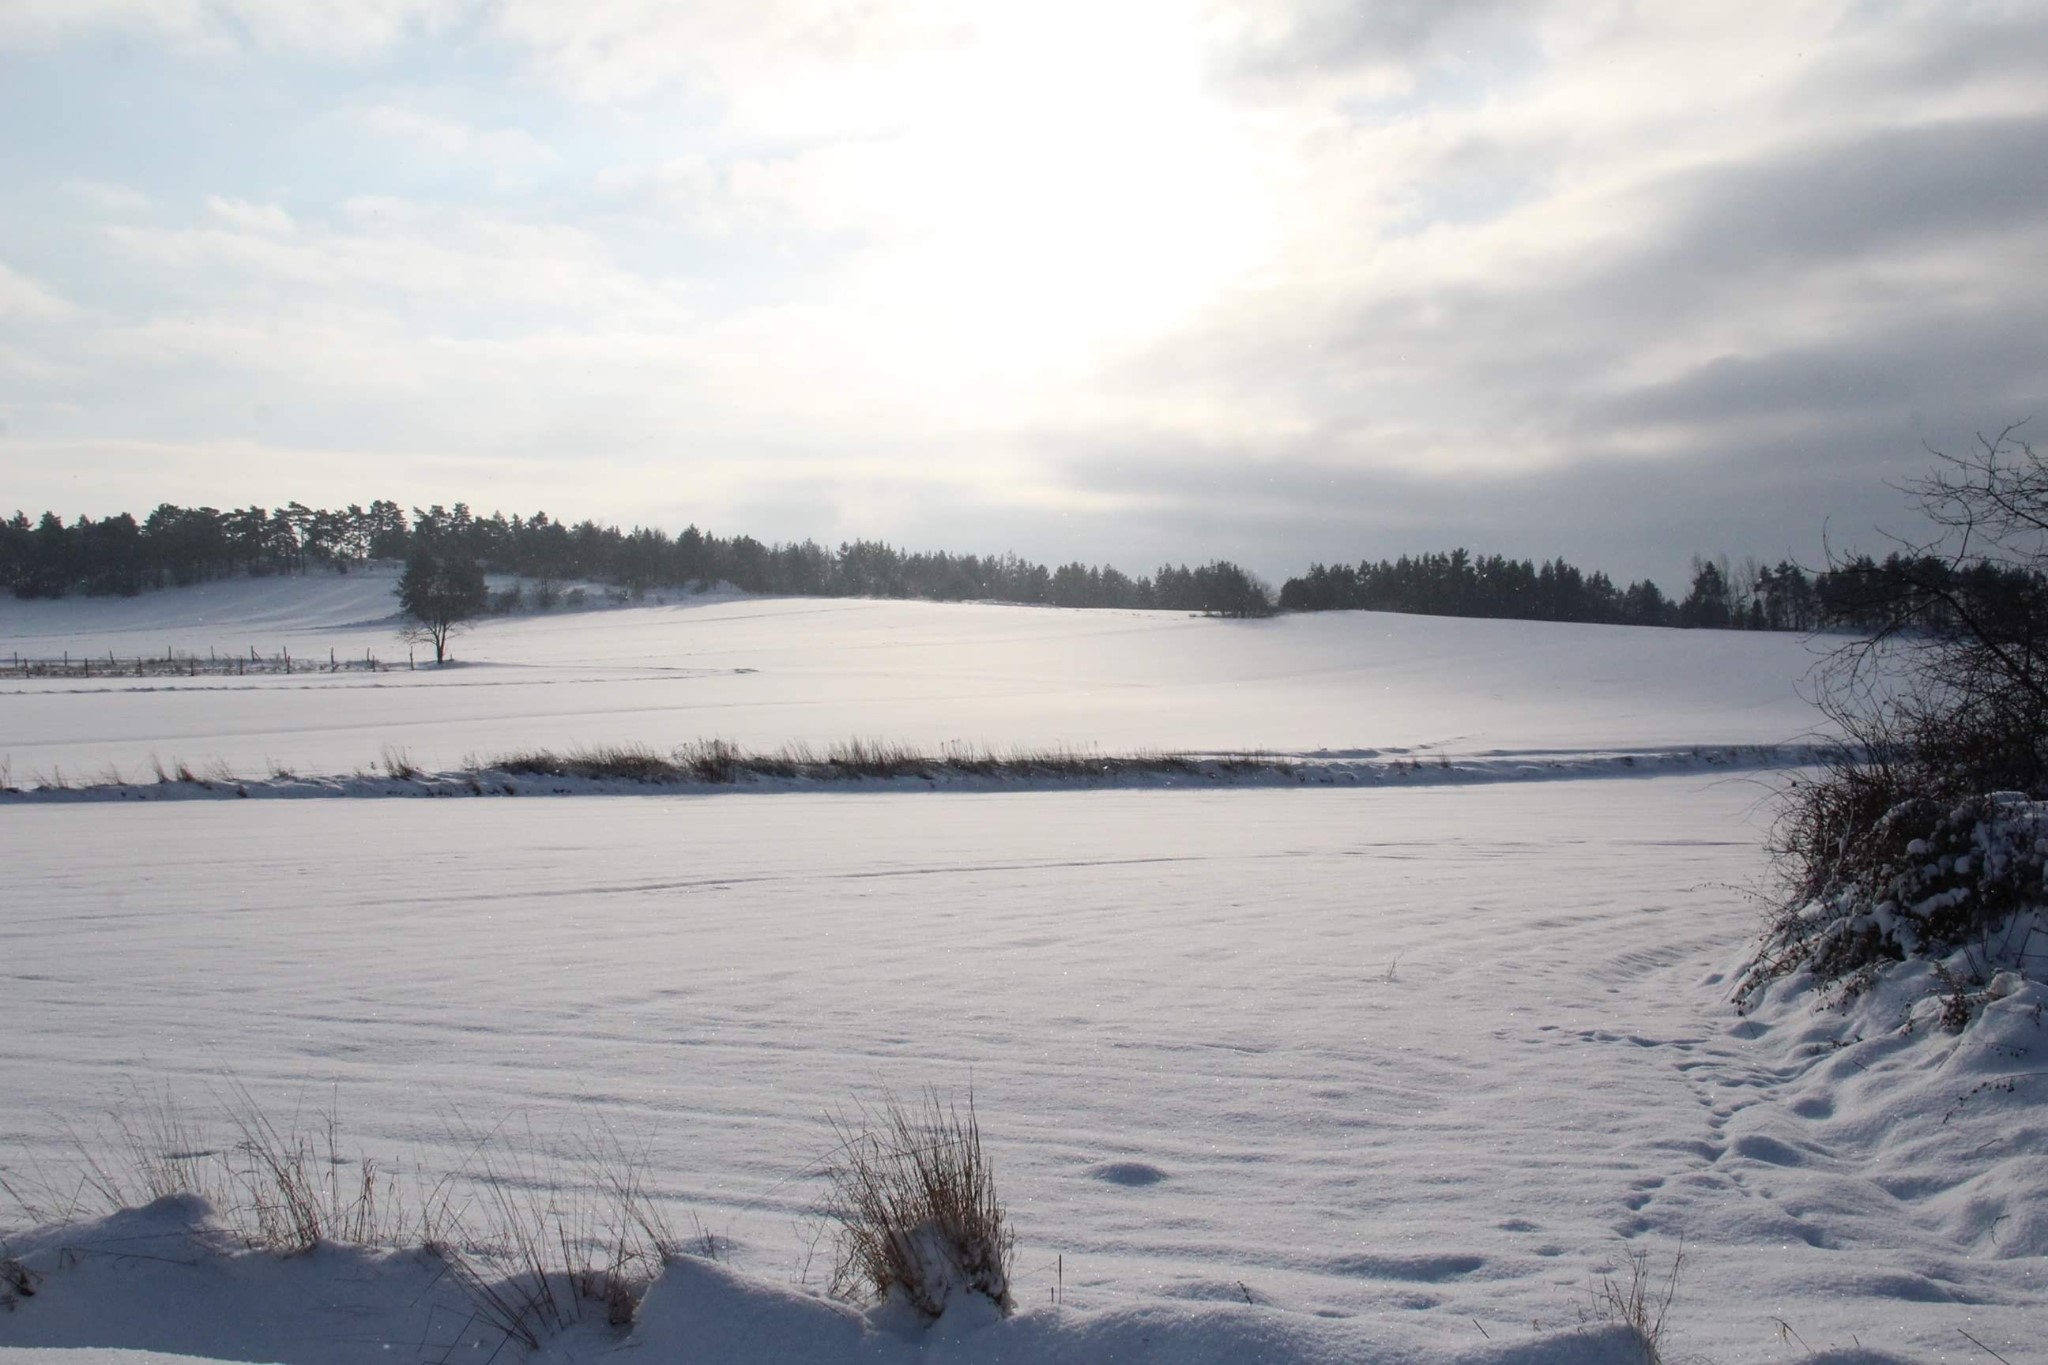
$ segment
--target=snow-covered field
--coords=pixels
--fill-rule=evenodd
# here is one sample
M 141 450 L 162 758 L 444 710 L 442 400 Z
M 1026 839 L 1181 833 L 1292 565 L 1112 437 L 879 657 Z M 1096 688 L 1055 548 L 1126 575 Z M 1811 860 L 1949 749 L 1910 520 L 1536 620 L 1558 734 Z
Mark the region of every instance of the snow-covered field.
M 1663 776 L 1415 788 L 660 794 L 569 800 L 22 804 L 0 809 L 0 1169 L 64 1171 L 67 1123 L 91 1146 L 113 1140 L 93 1116 L 166 1085 L 195 1106 L 237 1084 L 269 1112 L 335 1107 L 352 1149 L 441 1170 L 481 1128 L 534 1148 L 603 1129 L 641 1154 L 676 1220 L 724 1243 L 723 1262 L 678 1264 L 654 1287 L 631 1339 L 592 1324 L 550 1344 L 559 1359 L 637 1345 L 650 1360 L 1628 1361 L 1631 1344 L 1582 1326 L 1593 1285 L 1643 1251 L 1658 1279 L 1684 1253 L 1664 1345 L 1668 1359 L 1995 1360 L 2037 1359 L 2048 1310 L 2048 1132 L 2039 985 L 1997 1002 L 1963 1034 L 1899 1029 L 1916 983 L 1828 1016 L 1783 984 L 1746 1020 L 1727 997 L 1758 921 L 1768 774 Z M 1255 622 L 930 604 L 722 600 L 489 623 L 461 641 L 458 670 L 260 679 L 13 681 L 0 688 L 0 749 L 23 776 L 171 759 L 346 772 L 396 744 L 427 765 L 510 747 L 726 736 L 761 745 L 847 737 L 1295 752 L 1605 753 L 1789 741 L 1811 723 L 1795 687 L 1810 658 L 1796 639 L 1339 614 Z M 458 1303 L 417 1260 L 330 1248 L 294 1261 L 199 1256 L 179 1206 L 79 1231 L 15 1235 L 11 1249 L 46 1277 L 0 1324 L 0 1361 L 12 1346 L 115 1346 L 298 1363 L 451 1358 L 467 1339 Z M 917 1331 L 817 1301 L 830 1251 L 814 1245 L 829 1113 L 862 1096 L 971 1088 L 1019 1239 L 1017 1321 Z M 122 603 L 6 604 L 0 653 L 390 650 L 369 579 L 232 584 Z
M 671 604 L 486 621 L 454 642 L 460 668 L 405 670 L 388 574 L 356 576 L 230 581 L 125 600 L 0 603 L 0 664 L 12 657 L 130 660 L 167 653 L 291 655 L 318 665 L 373 653 L 399 670 L 254 677 L 0 679 L 0 752 L 18 783 L 61 774 L 72 780 L 148 776 L 153 758 L 260 777 L 275 765 L 304 775 L 374 767 L 387 746 L 434 770 L 510 748 L 727 739 L 755 748 L 878 737 L 932 748 L 947 743 L 1196 751 L 1579 754 L 1793 741 L 1815 724 L 1794 688 L 1813 660 L 1800 638 L 1343 613 L 1231 622 L 1172 614 L 855 600 L 679 598 Z

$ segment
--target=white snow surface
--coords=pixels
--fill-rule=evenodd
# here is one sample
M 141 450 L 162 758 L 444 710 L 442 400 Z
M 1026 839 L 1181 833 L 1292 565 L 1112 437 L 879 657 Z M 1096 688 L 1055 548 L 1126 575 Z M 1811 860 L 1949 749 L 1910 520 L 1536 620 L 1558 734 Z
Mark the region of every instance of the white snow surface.
M 1684 1254 L 1664 1346 L 1669 1360 L 1871 1362 L 2036 1358 L 2048 1297 L 2048 1121 L 2040 982 L 2023 982 L 1959 1034 L 1932 1021 L 1924 969 L 1832 1014 L 1789 979 L 1742 1018 L 1727 997 L 1759 923 L 1768 778 L 1700 772 L 1652 777 L 1397 788 L 667 792 L 582 801 L 26 803 L 0 808 L 0 1176 L 53 1172 L 118 1140 L 95 1116 L 168 1087 L 196 1111 L 236 1084 L 275 1115 L 333 1106 L 352 1149 L 432 1172 L 459 1166 L 477 1129 L 535 1148 L 602 1128 L 640 1152 L 676 1221 L 715 1233 L 724 1257 L 670 1265 L 629 1331 L 586 1321 L 536 1354 L 578 1361 L 625 1347 L 655 1361 L 1609 1362 L 1638 1359 L 1626 1335 L 1583 1322 L 1592 1285 L 1642 1250 L 1659 1277 Z M 463 640 L 464 669 L 186 692 L 11 682 L 0 702 L 17 768 L 130 761 L 134 752 L 353 767 L 394 741 L 424 760 L 471 749 L 723 733 L 759 745 L 877 733 L 913 740 L 1331 750 L 1458 745 L 1468 755 L 1769 743 L 1797 735 L 1803 650 L 1785 639 L 1342 615 L 1252 623 L 932 604 L 722 602 L 493 623 Z M 8 1234 L 1 1250 L 43 1278 L 0 1322 L 3 1365 L 150 1365 L 130 1350 L 248 1361 L 489 1360 L 498 1346 L 429 1258 L 329 1245 L 297 1258 L 233 1248 L 191 1200 Z M 815 1216 L 833 1113 L 856 1099 L 929 1087 L 972 1094 L 1019 1243 L 1012 1321 L 948 1317 L 929 1329 L 825 1299 Z M 0 616 L 97 644 L 150 598 Z M 439 703 L 450 746 L 406 728 Z M 333 583 L 335 630 L 360 610 Z
M 432 771 L 513 749 L 632 743 L 663 749 L 695 739 L 723 738 L 753 749 L 863 737 L 936 748 L 947 743 L 1215 753 L 1558 757 L 1794 742 L 1816 723 L 1797 686 L 1815 657 L 1799 636 L 1465 620 L 1345 611 L 1239 622 L 1180 614 L 883 601 L 678 596 L 667 604 L 485 620 L 455 640 L 456 667 L 405 669 L 389 573 L 225 581 L 124 599 L 0 600 L 0 664 L 14 657 L 99 661 L 94 677 L 0 679 L 0 752 L 18 784 L 60 774 L 71 780 L 148 777 L 153 759 L 260 778 L 277 766 L 304 776 L 372 768 L 388 746 Z M 372 653 L 397 671 L 183 678 L 103 676 L 138 657 L 246 655 L 252 650 L 320 667 Z

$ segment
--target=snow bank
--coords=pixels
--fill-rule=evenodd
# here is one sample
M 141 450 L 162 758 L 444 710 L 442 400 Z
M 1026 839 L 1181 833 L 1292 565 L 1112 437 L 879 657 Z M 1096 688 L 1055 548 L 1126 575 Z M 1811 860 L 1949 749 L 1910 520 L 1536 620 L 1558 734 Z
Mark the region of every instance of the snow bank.
M 642 1359 L 724 1365 L 1140 1365 L 1352 1365 L 1377 1361 L 1452 1365 L 1639 1365 L 1641 1352 L 1633 1333 L 1613 1324 L 1519 1335 L 1514 1341 L 1488 1342 L 1475 1332 L 1469 1349 L 1433 1349 L 1396 1324 L 1358 1320 L 1338 1322 L 1273 1311 L 1157 1305 L 1093 1311 L 1044 1307 L 1008 1319 L 954 1312 L 928 1327 L 888 1308 L 864 1311 L 686 1256 L 672 1262 L 647 1291 L 630 1326 L 611 1327 L 601 1305 L 534 1351 L 521 1351 L 484 1326 L 436 1253 L 324 1245 L 293 1257 L 237 1248 L 212 1227 L 203 1201 L 176 1197 L 84 1225 L 42 1230 L 23 1239 L 15 1253 L 35 1287 L 0 1318 L 0 1365 L 176 1365 L 196 1359 L 274 1362 L 278 1365 L 355 1365 L 368 1361 L 491 1361 L 512 1353 L 531 1362 L 568 1362 L 625 1350 Z

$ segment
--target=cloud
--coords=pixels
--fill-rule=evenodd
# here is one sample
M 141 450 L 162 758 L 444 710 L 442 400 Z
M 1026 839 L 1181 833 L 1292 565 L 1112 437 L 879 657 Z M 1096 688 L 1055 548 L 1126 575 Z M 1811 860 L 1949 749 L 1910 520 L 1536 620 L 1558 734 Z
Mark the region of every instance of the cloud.
M 44 321 L 65 318 L 75 311 L 72 304 L 43 285 L 0 262 L 0 319 L 12 321 Z
M 352 110 L 351 119 L 359 126 L 379 136 L 425 150 L 445 158 L 473 158 L 487 163 L 502 176 L 512 176 L 559 160 L 553 148 L 526 131 L 515 127 L 481 128 L 456 120 L 446 119 L 395 104 L 384 103 Z
M 929 190 L 919 182 L 915 151 L 882 139 L 849 139 L 791 150 L 718 156 L 697 152 L 650 166 L 611 166 L 594 178 L 597 191 L 612 201 L 637 206 L 690 233 L 715 240 L 765 242 L 834 251 L 861 244 L 902 243 L 930 224 L 918 212 L 929 205 Z
M 1877 336 L 1897 337 L 1887 395 L 1910 370 L 1925 402 L 2027 391 L 2023 384 L 1977 384 L 1913 334 L 1944 337 L 1983 372 L 2038 370 L 2042 352 L 2009 323 L 2036 298 L 2048 218 L 2048 127 L 2040 113 L 1924 120 L 1909 106 L 1877 126 L 1861 106 L 1830 127 L 1760 145 L 1713 146 L 1677 165 L 1644 164 L 1634 152 L 1571 153 L 1537 177 L 1534 187 L 1470 222 L 1440 217 L 1419 231 L 1334 242 L 1312 232 L 1297 237 L 1299 269 L 1234 293 L 1195 325 L 1156 341 L 1117 378 L 1132 393 L 1174 388 L 1222 397 L 1191 407 L 1184 429 L 1245 437 L 1295 430 L 1368 465 L 1405 468 L 1546 467 L 1590 454 L 1708 449 L 1727 429 L 1630 431 L 1625 394 L 1668 388 L 1702 366 L 1801 355 L 1813 374 L 1832 348 L 1851 354 Z M 1473 127 L 1454 121 L 1419 148 L 1399 130 L 1380 139 L 1416 152 L 1410 176 L 1440 186 L 1442 163 L 1472 144 Z M 1302 196 L 1287 221 L 1360 223 L 1360 206 L 1319 190 Z M 1857 399 L 1838 386 L 1809 392 L 1816 424 Z M 1322 155 L 1314 186 L 1340 181 L 1349 146 Z M 1380 199 L 1398 205 L 1401 181 Z
M 1401 85 L 1408 85 L 1418 69 L 1457 53 L 1458 45 L 1476 40 L 1494 45 L 1519 26 L 1535 21 L 1542 9 L 1523 0 L 1280 0 L 1220 0 L 1209 6 L 1207 17 L 1219 55 L 1218 67 L 1227 78 L 1267 83 L 1297 81 L 1308 75 L 1333 76 L 1360 67 L 1399 74 Z
M 2035 233 L 2048 213 L 2048 110 L 2021 116 L 1949 119 L 1934 123 L 1896 126 L 1795 146 L 1741 163 L 1717 166 L 1674 178 L 1659 193 L 1676 228 L 1658 251 L 1641 252 L 1643 270 L 1667 272 L 1683 267 L 1717 276 L 1755 275 L 1824 261 L 1838 263 L 1946 244 L 1976 244 Z
M 0 47 L 50 47 L 74 38 L 119 34 L 152 36 L 184 49 L 225 51 L 248 49 L 353 58 L 388 47 L 408 35 L 440 32 L 475 8 L 475 0 L 13 0 L 0 8 Z
M 820 133 L 847 128 L 847 121 L 883 120 L 899 66 L 955 50 L 985 12 L 922 0 L 868 4 L 858 0 L 709 0 L 681 6 L 662 0 L 586 0 L 571 6 L 548 0 L 498 0 L 488 17 L 492 33 L 529 54 L 540 70 L 580 100 L 635 100 L 674 82 L 717 93 L 755 126 Z
M 1803 436 L 1751 440 L 1713 452 L 1668 459 L 1596 458 L 1540 469 L 1499 469 L 1447 477 L 1432 471 L 1364 466 L 1307 447 L 1276 457 L 1272 449 L 1190 444 L 1154 433 L 1070 437 L 1053 478 L 1078 498 L 1061 519 L 1095 545 L 1104 544 L 1100 528 L 1116 527 L 1119 541 L 1151 552 L 1130 554 L 1140 565 L 1157 556 L 1222 555 L 1235 558 L 1278 582 L 1315 562 L 1349 562 L 1454 548 L 1540 560 L 1561 556 L 1624 581 L 1647 575 L 1672 590 L 1690 554 L 1723 552 L 1820 564 L 1827 546 L 1883 549 L 1886 529 L 1912 530 L 1913 518 L 1892 484 L 1924 472 L 1930 461 L 1917 438 L 1960 448 L 1970 437 L 1961 427 L 1902 439 L 1891 415 L 1849 420 L 1821 444 Z M 1810 496 L 1816 483 L 1832 490 L 1823 504 Z
M 188 450 L 395 453 L 509 461 L 564 508 L 601 486 L 646 506 L 758 517 L 756 532 L 902 535 L 1135 562 L 1230 553 L 1278 577 L 1306 555 L 1347 559 L 1455 542 L 1669 577 L 1692 549 L 1802 553 L 1828 516 L 1876 522 L 1922 449 L 2048 407 L 2048 345 L 2035 337 L 2048 286 L 2048 20 L 2027 6 L 1948 0 L 1734 0 L 1712 7 L 1137 0 L 977 6 L 847 0 L 332 3 L 30 2 L 0 16 L 0 43 L 122 31 L 163 43 L 170 108 L 216 77 L 195 47 L 329 59 L 299 105 L 220 91 L 264 136 L 223 136 L 188 166 L 69 165 L 152 193 L 17 191 L 60 219 L 0 276 L 0 313 L 37 317 L 41 377 L 8 360 L 10 409 L 43 440 L 147 431 Z M 79 309 L 34 280 L 92 283 Z
M 460 318 L 582 318 L 613 315 L 674 320 L 679 292 L 617 266 L 605 241 L 587 229 L 564 224 L 530 222 L 474 209 L 448 208 L 391 197 L 365 196 L 348 201 L 334 218 L 298 223 L 276 206 L 210 198 L 213 225 L 110 225 L 103 236 L 122 257 L 153 272 L 163 285 L 215 307 L 249 301 L 272 315 L 287 290 L 295 311 L 324 310 L 355 315 L 408 315 L 409 309 L 436 309 L 441 326 L 456 328 Z
M 88 178 L 72 178 L 63 182 L 58 189 L 64 197 L 80 204 L 96 215 L 116 217 L 131 217 L 149 213 L 155 206 L 154 200 L 132 186 Z
M 214 216 L 234 229 L 269 236 L 289 235 L 296 225 L 287 211 L 275 204 L 261 204 L 218 196 L 207 196 L 207 206 Z

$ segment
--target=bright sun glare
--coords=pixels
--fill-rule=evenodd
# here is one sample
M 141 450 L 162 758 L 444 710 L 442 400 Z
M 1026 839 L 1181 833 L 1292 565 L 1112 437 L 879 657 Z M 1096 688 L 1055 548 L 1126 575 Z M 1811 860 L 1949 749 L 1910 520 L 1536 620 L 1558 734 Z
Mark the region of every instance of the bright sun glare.
M 969 47 L 934 66 L 904 104 L 908 120 L 891 147 L 893 214 L 905 227 L 900 247 L 863 275 L 860 292 L 898 327 L 923 368 L 1002 384 L 1069 369 L 1181 322 L 1257 261 L 1270 236 L 1248 137 L 1206 88 L 1202 56 L 1192 17 L 1176 5 L 1105 9 L 1054 4 L 989 16 Z

